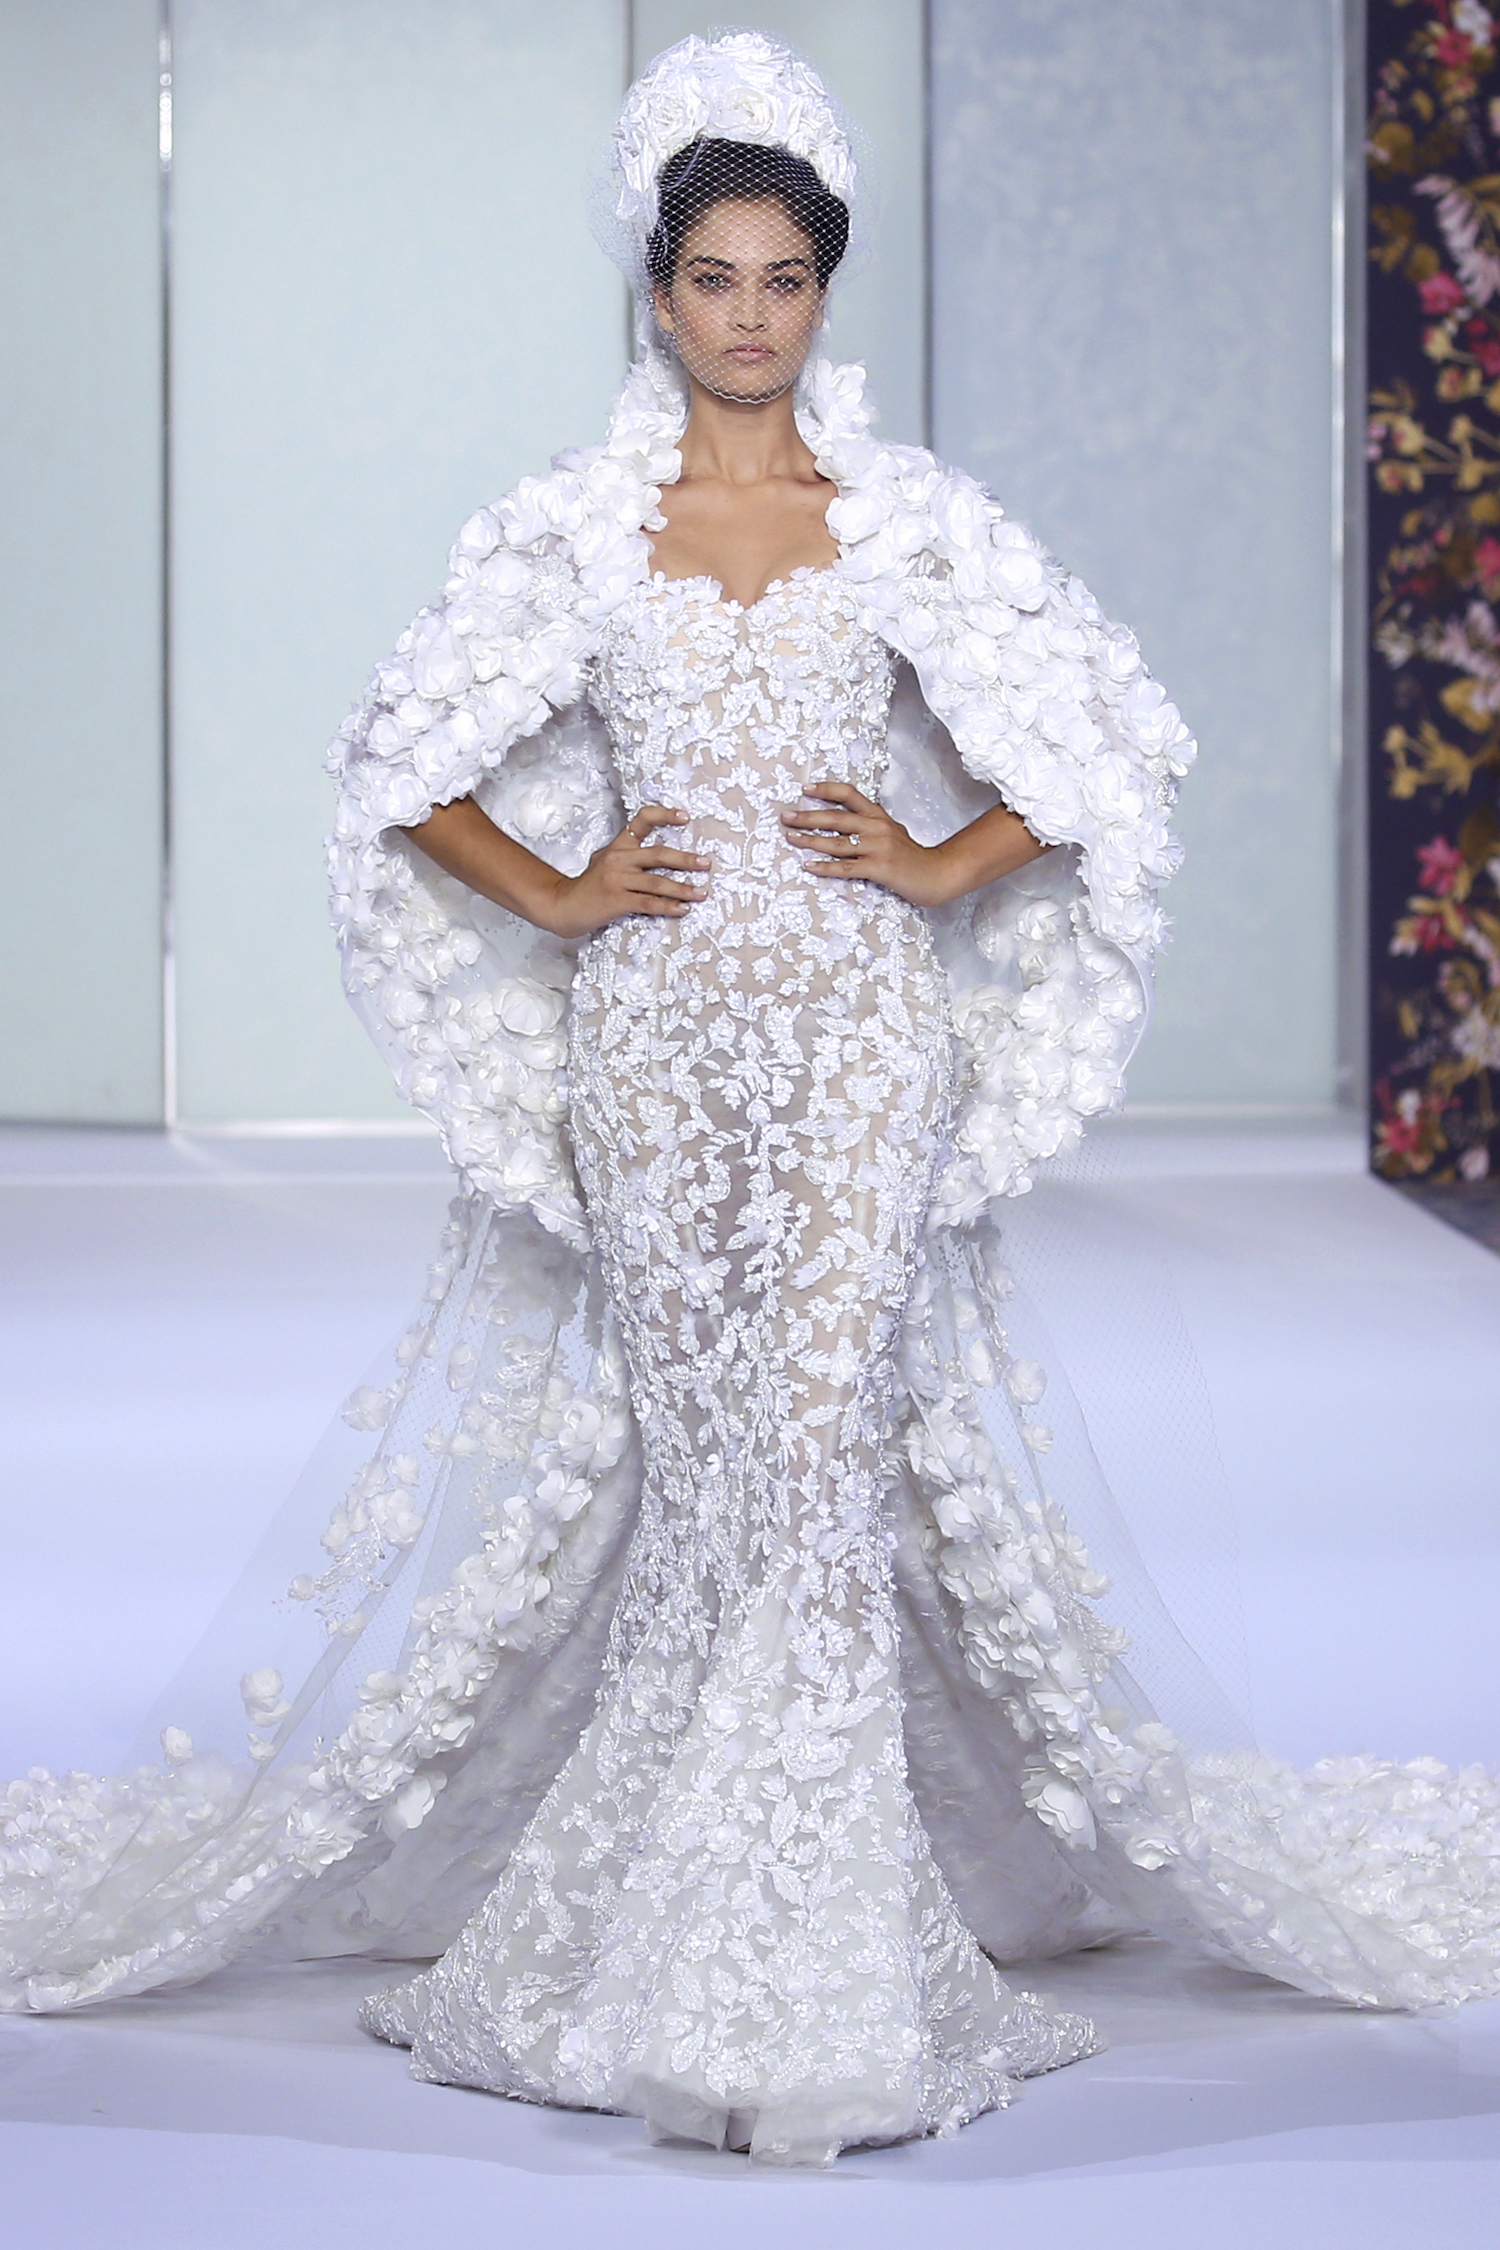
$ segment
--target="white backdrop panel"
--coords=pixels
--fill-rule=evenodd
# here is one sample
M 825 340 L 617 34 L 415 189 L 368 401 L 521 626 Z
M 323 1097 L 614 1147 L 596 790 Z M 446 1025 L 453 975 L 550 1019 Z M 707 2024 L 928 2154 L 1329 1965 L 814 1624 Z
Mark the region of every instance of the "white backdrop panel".
M 0 902 L 0 1116 L 146 1124 L 162 1117 L 161 971 L 162 791 L 160 540 L 162 443 L 160 250 L 157 179 L 157 0 L 9 0 L 0 13 L 0 289 L 7 334 L 0 368 L 0 597 L 6 628 L 5 722 L 0 749 L 11 838 Z
M 369 667 L 441 581 L 447 545 L 462 518 L 559 448 L 596 435 L 622 362 L 621 287 L 588 235 L 585 177 L 624 84 L 624 13 L 617 0 L 437 0 L 176 0 L 174 675 L 181 1115 L 188 1120 L 406 1116 L 343 1004 L 327 925 L 320 848 L 331 806 L 319 756 Z
M 1181 823 L 1190 858 L 1173 896 L 1179 937 L 1163 971 L 1159 1016 L 1131 1083 L 1136 1099 L 1290 1103 L 1330 1101 L 1335 1078 L 1336 798 L 1331 709 L 1333 394 L 1331 347 L 1335 15 L 1329 0 L 1154 0 L 1148 9 L 1113 0 L 934 0 L 934 417 L 937 448 L 979 474 L 1128 621 L 1202 740 L 1203 762 L 1185 792 Z

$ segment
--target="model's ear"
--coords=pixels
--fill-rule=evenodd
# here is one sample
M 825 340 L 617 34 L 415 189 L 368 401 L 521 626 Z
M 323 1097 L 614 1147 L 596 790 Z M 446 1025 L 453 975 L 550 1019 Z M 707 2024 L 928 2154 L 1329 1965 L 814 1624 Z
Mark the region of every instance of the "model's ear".
M 669 291 L 666 287 L 659 283 L 654 286 L 652 294 L 653 308 L 658 325 L 666 334 L 674 334 L 675 330 L 672 316 Z

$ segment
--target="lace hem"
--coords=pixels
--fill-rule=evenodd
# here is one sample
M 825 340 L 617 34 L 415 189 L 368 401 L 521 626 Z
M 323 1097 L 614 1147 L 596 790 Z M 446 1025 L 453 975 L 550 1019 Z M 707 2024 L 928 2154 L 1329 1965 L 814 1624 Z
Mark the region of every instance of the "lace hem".
M 1022 2082 L 1102 2051 L 1106 2042 L 1087 2018 L 1053 2009 L 1028 1990 L 1009 1993 L 1009 2016 L 986 2037 L 962 2048 L 926 2051 L 908 2077 L 895 2087 L 802 2087 L 759 2096 L 742 2087 L 732 2097 L 709 2085 L 703 2074 L 636 2065 L 622 2069 L 606 2089 L 591 2094 L 562 2079 L 544 2086 L 519 2067 L 508 2071 L 495 2058 L 482 2066 L 471 2056 L 464 2075 L 425 2046 L 421 1979 L 369 1997 L 358 2012 L 362 2027 L 387 2043 L 412 2050 L 412 2074 L 426 2082 L 456 2083 L 526 2102 L 640 2117 L 653 2141 L 692 2141 L 711 2148 L 748 2154 L 753 2162 L 789 2168 L 828 2167 L 844 2149 L 951 2135 L 982 2114 L 1011 2105 Z

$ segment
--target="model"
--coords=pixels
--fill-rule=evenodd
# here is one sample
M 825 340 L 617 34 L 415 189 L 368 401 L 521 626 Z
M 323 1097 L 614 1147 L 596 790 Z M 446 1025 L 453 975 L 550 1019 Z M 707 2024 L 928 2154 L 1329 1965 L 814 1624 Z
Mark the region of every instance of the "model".
M 617 129 L 607 230 L 639 294 L 642 346 L 601 447 L 565 458 L 463 527 L 442 601 L 417 618 L 339 738 L 334 887 L 350 992 L 413 1102 L 439 1124 L 464 1186 L 427 1305 L 392 1380 L 353 1403 L 379 1441 L 323 1538 L 332 1562 L 290 1590 L 329 1630 L 300 1687 L 268 1663 L 244 1674 L 248 1767 L 167 1728 L 164 1764 L 112 1783 L 35 1777 L 10 1793 L 11 2001 L 53 2009 L 200 1973 L 245 1950 L 441 1958 L 367 2000 L 362 2019 L 429 2079 L 645 2117 L 650 2127 L 782 2163 L 826 2163 L 844 2146 L 951 2130 L 1097 2042 L 994 1966 L 1146 1928 L 1361 2005 L 1430 2005 L 1500 1982 L 1500 1794 L 1485 1780 L 1352 1760 L 1302 1776 L 1249 1754 L 1191 1755 L 1157 1716 L 1071 1516 L 1073 1493 L 1007 1308 L 1004 1200 L 1110 1107 L 1144 1023 L 1159 887 L 1176 862 L 1166 817 L 1192 745 L 1131 640 L 971 479 L 872 435 L 860 371 L 821 359 L 817 341 L 858 193 L 846 131 L 808 66 L 758 34 L 672 48 L 633 87 Z

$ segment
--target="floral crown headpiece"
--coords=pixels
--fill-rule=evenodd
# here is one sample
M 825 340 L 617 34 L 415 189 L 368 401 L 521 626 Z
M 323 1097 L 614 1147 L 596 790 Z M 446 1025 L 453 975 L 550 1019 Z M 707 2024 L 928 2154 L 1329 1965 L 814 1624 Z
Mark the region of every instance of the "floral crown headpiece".
M 853 211 L 860 197 L 860 169 L 853 147 L 853 127 L 811 66 L 791 48 L 759 32 L 725 33 L 707 41 L 691 35 L 660 54 L 632 84 L 615 127 L 596 207 L 596 230 L 602 247 L 640 293 L 647 288 L 647 245 L 658 216 L 658 186 L 663 165 L 676 152 L 702 136 L 784 147 L 810 163 L 825 186 Z

